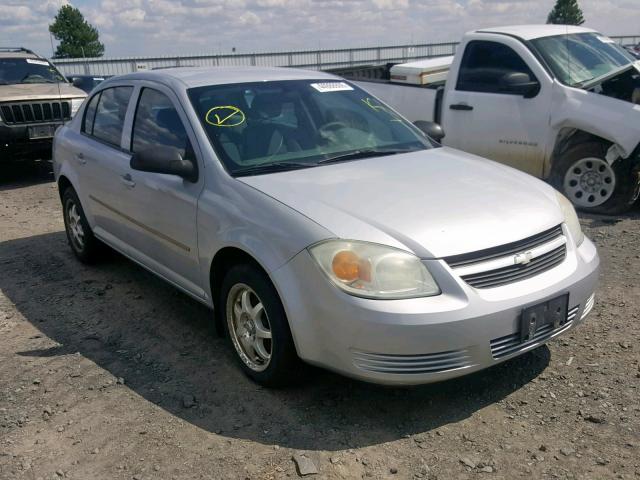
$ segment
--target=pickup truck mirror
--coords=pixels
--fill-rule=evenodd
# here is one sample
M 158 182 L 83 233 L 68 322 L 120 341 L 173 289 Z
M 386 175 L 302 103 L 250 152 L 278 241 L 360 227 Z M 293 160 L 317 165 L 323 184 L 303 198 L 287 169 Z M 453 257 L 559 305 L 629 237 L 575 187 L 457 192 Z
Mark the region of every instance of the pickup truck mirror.
M 193 161 L 183 158 L 179 150 L 173 147 L 161 146 L 149 148 L 133 154 L 130 161 L 131 168 L 135 170 L 156 173 L 175 175 L 183 178 L 191 182 L 197 181 L 198 173 L 196 165 Z
M 532 80 L 529 74 L 522 72 L 514 72 L 516 71 L 507 73 L 501 77 L 499 82 L 500 92 L 509 94 L 520 95 L 526 98 L 532 98 L 536 96 L 540 89 L 540 83 L 534 79 Z
M 415 126 L 429 137 L 439 143 L 444 138 L 445 134 L 442 127 L 437 123 L 429 121 L 418 120 L 413 122 Z

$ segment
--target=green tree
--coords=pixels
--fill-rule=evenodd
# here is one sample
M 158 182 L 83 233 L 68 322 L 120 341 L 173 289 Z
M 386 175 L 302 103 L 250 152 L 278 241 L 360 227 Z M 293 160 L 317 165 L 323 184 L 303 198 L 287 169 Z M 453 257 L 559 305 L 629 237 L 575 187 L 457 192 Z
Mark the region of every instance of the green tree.
M 582 11 L 579 6 L 577 0 L 557 0 L 555 5 L 549 14 L 547 20 L 547 24 L 556 24 L 579 25 L 584 24 L 584 19 Z
M 99 34 L 96 28 L 89 24 L 78 9 L 69 5 L 64 5 L 60 9 L 54 19 L 54 22 L 49 26 L 49 30 L 60 43 L 57 48 L 55 54 L 55 58 L 99 57 L 103 55 L 104 51 L 104 46 L 99 40 Z

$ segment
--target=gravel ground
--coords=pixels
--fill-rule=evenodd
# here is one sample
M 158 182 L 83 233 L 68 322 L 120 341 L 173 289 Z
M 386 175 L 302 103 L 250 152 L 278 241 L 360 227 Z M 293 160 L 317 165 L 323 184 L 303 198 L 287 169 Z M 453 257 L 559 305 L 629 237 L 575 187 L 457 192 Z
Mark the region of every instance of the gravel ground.
M 23 168 L 3 172 L 0 182 L 0 479 L 273 479 L 299 476 L 306 468 L 319 473 L 305 478 L 342 479 L 556 478 L 561 479 L 640 478 L 640 211 L 621 217 L 584 217 L 585 233 L 597 243 L 602 260 L 602 276 L 594 311 L 585 325 L 535 351 L 483 372 L 449 382 L 415 388 L 393 389 L 359 383 L 327 372 L 316 371 L 300 387 L 273 391 L 257 387 L 240 373 L 226 344 L 209 329 L 210 311 L 115 253 L 97 267 L 86 267 L 75 261 L 65 241 L 57 191 L 50 174 Z

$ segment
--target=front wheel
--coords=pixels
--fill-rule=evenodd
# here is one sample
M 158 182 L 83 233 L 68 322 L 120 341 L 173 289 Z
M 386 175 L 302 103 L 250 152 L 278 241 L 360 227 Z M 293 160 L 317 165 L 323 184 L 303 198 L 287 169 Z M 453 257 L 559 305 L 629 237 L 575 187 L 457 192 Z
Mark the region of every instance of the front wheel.
M 219 304 L 224 316 L 224 328 L 241 366 L 246 375 L 258 383 L 270 387 L 282 386 L 297 382 L 300 378 L 304 366 L 297 355 L 284 309 L 276 291 L 266 274 L 252 264 L 235 265 L 230 269 L 223 280 Z
M 607 146 L 597 142 L 589 142 L 572 147 L 559 159 L 554 167 L 551 182 L 558 190 L 562 191 L 577 208 L 587 212 L 607 214 L 616 214 L 623 213 L 631 207 L 637 198 L 639 185 L 637 172 L 634 172 L 632 160 L 628 159 L 619 159 L 610 165 L 606 158 Z

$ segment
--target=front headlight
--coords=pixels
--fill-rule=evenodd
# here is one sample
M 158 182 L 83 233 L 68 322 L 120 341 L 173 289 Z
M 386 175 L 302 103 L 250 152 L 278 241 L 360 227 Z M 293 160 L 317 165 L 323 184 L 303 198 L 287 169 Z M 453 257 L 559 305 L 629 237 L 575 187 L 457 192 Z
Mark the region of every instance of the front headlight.
M 558 200 L 562 210 L 565 224 L 578 247 L 584 241 L 584 235 L 581 229 L 581 226 L 577 215 L 575 209 L 572 204 L 565 196 L 556 191 Z
M 310 247 L 309 251 L 322 270 L 334 284 L 347 293 L 356 296 L 379 299 L 400 299 L 438 295 L 440 290 L 434 279 L 419 258 L 412 254 L 395 248 L 365 242 L 341 240 L 329 240 Z
M 84 100 L 84 98 L 73 98 L 75 99 L 71 99 L 71 117 L 74 117 L 75 115 L 78 111 Z

